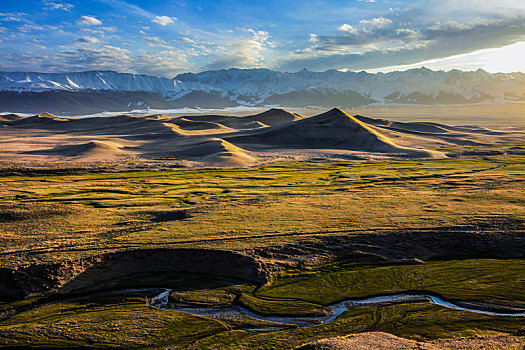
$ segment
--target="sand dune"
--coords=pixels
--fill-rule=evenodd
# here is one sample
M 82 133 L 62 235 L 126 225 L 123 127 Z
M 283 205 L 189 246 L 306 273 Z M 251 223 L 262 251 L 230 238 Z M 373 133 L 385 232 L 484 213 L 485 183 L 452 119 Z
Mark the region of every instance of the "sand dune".
M 117 135 L 134 136 L 144 134 L 152 135 L 153 134 L 184 134 L 181 130 L 174 130 L 173 127 L 165 124 L 165 120 L 159 118 L 158 120 L 132 116 L 133 115 L 123 115 L 111 117 L 99 117 L 79 119 L 73 119 L 59 118 L 46 113 L 41 115 L 17 120 L 9 124 L 14 127 L 30 127 L 66 133 L 77 133 L 95 135 Z
M 281 109 L 271 109 L 262 113 L 243 117 L 218 115 L 199 115 L 175 117 L 160 114 L 141 117 L 126 115 L 78 119 L 57 117 L 47 114 L 24 118 L 11 115 L 3 116 L 0 138 L 0 159 L 13 159 L 18 157 L 36 159 L 107 160 L 129 155 L 151 160 L 168 160 L 180 163 L 184 166 L 217 166 L 240 167 L 260 163 L 283 160 L 332 159 L 382 159 L 392 157 L 431 158 L 445 158 L 446 154 L 433 150 L 452 148 L 457 151 L 457 146 L 493 147 L 497 144 L 513 144 L 523 139 L 523 134 L 518 129 L 502 132 L 475 126 L 450 126 L 443 124 L 424 122 L 397 122 L 360 116 L 352 116 L 335 107 L 328 112 L 305 118 Z
M 388 128 L 394 130 L 404 131 L 418 133 L 431 134 L 470 133 L 493 135 L 502 135 L 506 133 L 499 131 L 477 126 L 450 126 L 448 125 L 430 122 L 396 122 L 383 119 L 377 119 L 356 115 L 355 118 L 361 121 L 371 125 Z
M 197 143 L 189 144 L 185 145 L 175 152 L 178 156 L 188 158 L 195 158 L 199 161 L 205 162 L 213 165 L 230 166 L 247 166 L 253 164 L 256 159 L 250 155 L 247 151 L 224 140 L 219 138 L 209 138 Z
M 172 118 L 162 114 L 158 114 L 154 115 L 149 115 L 144 117 L 144 118 L 152 120 L 171 120 Z
M 16 114 L 7 114 L 5 115 L 0 115 L 0 122 L 12 122 L 21 119 L 23 119 L 24 118 Z
M 344 149 L 369 152 L 396 153 L 402 153 L 412 157 L 429 157 L 444 156 L 434 152 L 403 147 L 396 145 L 392 140 L 378 132 L 365 123 L 347 114 L 337 107 L 325 113 L 287 124 L 270 128 L 250 135 L 231 137 L 229 140 L 245 143 L 267 144 L 291 147 Z
M 270 126 L 284 124 L 302 119 L 302 117 L 282 109 L 270 109 L 270 110 L 254 115 L 242 117 L 214 115 L 185 116 L 184 118 L 188 120 L 204 122 L 211 122 L 218 123 L 231 128 L 246 129 L 252 127 L 260 127 L 261 124 Z
M 112 159 L 121 154 L 125 153 L 120 145 L 111 142 L 103 141 L 93 141 L 85 143 L 69 145 L 59 146 L 51 149 L 47 149 L 27 152 L 28 154 L 45 155 L 65 157 L 83 161 L 94 160 L 107 160 Z
M 237 127 L 240 129 L 244 129 L 248 130 L 252 129 L 265 128 L 270 126 L 259 121 L 253 121 L 251 122 L 246 124 L 241 127 Z
M 424 133 L 446 133 L 451 131 L 442 125 L 436 123 L 422 122 L 395 122 L 383 119 L 375 119 L 357 115 L 356 114 L 355 118 L 365 123 L 376 126 L 385 127 L 393 129 L 397 129 L 407 131 L 419 132 Z
M 64 118 L 60 118 L 48 113 L 41 114 L 30 117 L 19 119 L 14 120 L 11 124 L 16 126 L 35 125 L 50 125 L 58 123 L 68 122 L 69 120 Z
M 303 117 L 298 114 L 292 113 L 283 109 L 273 108 L 269 110 L 252 116 L 244 117 L 245 118 L 262 123 L 266 125 L 272 126 L 295 121 L 303 119 Z
M 177 125 L 188 134 L 193 135 L 219 134 L 236 132 L 237 130 L 223 125 L 215 122 L 201 121 L 194 121 L 184 118 L 173 118 L 170 123 Z
M 488 128 L 477 126 L 452 126 L 431 122 L 395 122 L 383 119 L 376 119 L 360 116 L 355 116 L 355 118 L 371 126 L 378 132 L 390 138 L 394 138 L 399 145 L 410 147 L 414 145 L 421 147 L 451 145 L 474 146 L 479 146 L 490 145 L 494 139 L 493 136 L 500 137 L 498 136 L 507 137 L 512 133 L 488 129 Z M 507 141 L 512 141 L 512 139 L 507 139 Z
M 177 125 L 184 129 L 189 130 L 202 130 L 215 129 L 219 129 L 224 126 L 218 123 L 205 121 L 196 121 L 190 120 L 186 118 L 173 118 L 172 123 Z

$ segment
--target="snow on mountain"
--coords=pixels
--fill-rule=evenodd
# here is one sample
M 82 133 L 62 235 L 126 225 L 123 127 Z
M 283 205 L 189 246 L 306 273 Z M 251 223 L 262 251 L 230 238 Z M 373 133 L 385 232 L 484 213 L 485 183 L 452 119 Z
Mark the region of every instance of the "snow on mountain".
M 493 74 L 480 70 L 474 72 L 452 71 L 434 71 L 424 68 L 399 72 L 371 74 L 364 72 L 345 72 L 334 70 L 322 72 L 313 72 L 305 69 L 294 73 L 279 72 L 267 69 L 233 69 L 180 74 L 173 79 L 108 71 L 96 71 L 64 73 L 0 72 L 0 91 L 33 92 L 56 91 L 101 91 L 146 92 L 156 94 L 167 100 L 177 100 L 193 92 L 217 95 L 242 105 L 262 105 L 267 100 L 281 100 L 274 97 L 280 95 L 284 98 L 292 93 L 297 104 L 301 104 L 301 97 L 310 98 L 313 94 L 334 96 L 340 94 L 342 102 L 351 93 L 355 98 L 355 93 L 364 97 L 358 101 L 414 103 L 450 103 L 475 102 L 483 100 L 525 100 L 525 73 Z
M 31 91 L 35 92 L 47 90 L 89 90 L 124 91 L 144 91 L 162 94 L 170 91 L 177 90 L 176 81 L 172 79 L 141 75 L 122 73 L 118 73 L 111 71 L 89 71 L 85 72 L 57 73 L 12 72 L 12 73 L 0 72 L 0 90 L 9 91 Z

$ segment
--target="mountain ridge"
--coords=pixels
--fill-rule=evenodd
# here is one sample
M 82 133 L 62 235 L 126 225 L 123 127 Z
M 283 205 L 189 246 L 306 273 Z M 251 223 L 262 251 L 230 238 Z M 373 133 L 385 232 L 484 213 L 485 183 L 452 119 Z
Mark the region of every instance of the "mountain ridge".
M 11 112 L 22 112 L 23 110 L 12 110 L 19 105 L 26 105 L 25 100 L 47 94 L 57 99 L 53 104 L 60 105 L 60 98 L 67 95 L 67 102 L 72 106 L 64 106 L 65 111 L 88 107 L 97 102 L 91 100 L 104 100 L 103 95 L 112 94 L 111 101 L 101 101 L 101 111 L 126 107 L 136 109 L 189 107 L 214 108 L 218 106 L 276 106 L 293 107 L 360 106 L 373 103 L 432 104 L 464 104 L 488 101 L 525 101 L 525 73 L 491 73 L 481 70 L 467 72 L 456 70 L 446 71 L 435 71 L 424 68 L 386 73 L 348 72 L 333 70 L 315 72 L 304 69 L 295 73 L 281 72 L 268 69 L 232 69 L 180 74 L 173 78 L 160 78 L 152 76 L 110 71 L 97 71 L 54 73 L 22 72 L 0 72 L 0 105 Z

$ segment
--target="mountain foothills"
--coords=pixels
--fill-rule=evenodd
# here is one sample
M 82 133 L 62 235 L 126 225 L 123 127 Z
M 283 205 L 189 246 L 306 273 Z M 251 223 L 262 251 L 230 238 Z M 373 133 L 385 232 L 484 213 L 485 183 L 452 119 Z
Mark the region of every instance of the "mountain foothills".
M 446 71 L 433 71 L 426 68 L 405 71 L 388 73 L 346 72 L 334 70 L 315 72 L 304 69 L 294 73 L 280 72 L 267 69 L 233 69 L 180 74 L 173 79 L 108 71 L 96 71 L 64 73 L 0 72 L 0 105 L 4 111 L 17 112 L 40 113 L 44 110 L 53 113 L 94 113 L 104 111 L 120 111 L 151 108 L 162 109 L 189 107 L 218 108 L 240 106 L 279 106 L 294 107 L 361 106 L 375 103 L 402 104 L 464 104 L 488 101 L 525 101 L 525 73 L 492 74 L 482 70 L 467 72 L 456 70 Z

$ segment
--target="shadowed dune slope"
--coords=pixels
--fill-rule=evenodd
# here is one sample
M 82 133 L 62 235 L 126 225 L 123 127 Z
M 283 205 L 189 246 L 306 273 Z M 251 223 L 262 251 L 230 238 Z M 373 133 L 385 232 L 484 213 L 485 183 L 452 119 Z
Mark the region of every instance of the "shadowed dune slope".
M 355 118 L 365 123 L 375 126 L 387 128 L 393 130 L 404 132 L 408 132 L 424 134 L 449 135 L 453 133 L 460 135 L 464 133 L 474 133 L 492 135 L 502 135 L 506 133 L 477 126 L 453 126 L 430 122 L 398 122 L 381 119 L 377 119 L 356 115 Z
M 16 114 L 8 114 L 4 115 L 0 115 L 0 122 L 12 122 L 18 120 L 23 119 L 23 117 Z
M 269 110 L 252 116 L 245 117 L 252 121 L 256 121 L 270 126 L 286 123 L 303 119 L 303 117 L 298 114 L 292 113 L 283 109 L 273 108 Z
M 263 123 L 259 121 L 253 121 L 243 126 L 242 129 L 248 129 L 246 130 L 252 129 L 265 128 L 269 126 L 269 125 Z
M 198 143 L 190 144 L 175 152 L 179 157 L 197 158 L 204 162 L 215 165 L 228 166 L 247 166 L 253 164 L 256 160 L 247 151 L 224 140 L 219 138 L 211 138 Z
M 209 134 L 216 134 L 233 133 L 239 130 L 228 127 L 216 122 L 200 121 L 195 121 L 184 118 L 172 118 L 169 124 L 178 126 L 182 132 L 189 134 L 195 135 L 202 134 L 200 135 Z
M 175 134 L 184 135 L 183 131 L 172 126 L 174 125 L 167 125 L 166 120 L 160 117 L 158 119 L 150 118 L 137 117 L 130 115 L 122 115 L 111 117 L 98 117 L 78 119 L 73 119 L 59 118 L 46 113 L 37 116 L 20 119 L 7 123 L 11 126 L 19 128 L 32 128 L 67 133 L 76 133 L 96 135 L 123 135 L 132 137 L 146 134 L 150 135 L 157 134 Z
M 234 142 L 264 144 L 276 146 L 311 148 L 329 148 L 371 152 L 394 153 L 403 153 L 408 156 L 419 157 L 428 157 L 443 156 L 430 151 L 407 148 L 396 145 L 393 141 L 365 123 L 337 108 L 335 108 L 327 112 L 310 118 L 304 119 L 291 123 L 266 129 L 249 135 L 231 137 L 227 139 Z
M 302 119 L 302 117 L 298 115 L 282 109 L 273 109 L 254 115 L 242 117 L 214 115 L 185 116 L 184 119 L 193 121 L 218 123 L 231 128 L 243 129 L 258 128 L 264 125 L 273 126 L 288 123 Z
M 26 152 L 30 154 L 46 155 L 68 157 L 84 160 L 105 160 L 113 158 L 118 155 L 124 153 L 121 146 L 112 142 L 102 141 L 92 141 L 86 143 L 73 145 L 59 146 L 52 149 L 45 150 L 41 150 Z
M 18 119 L 13 120 L 10 124 L 14 126 L 33 126 L 44 125 L 48 126 L 57 124 L 70 121 L 68 119 L 60 118 L 48 113 L 43 113 L 35 116 Z
M 190 120 L 186 118 L 172 118 L 174 119 L 170 122 L 177 125 L 183 129 L 188 130 L 207 130 L 211 129 L 214 130 L 221 129 L 222 125 L 218 123 L 214 122 L 202 121 L 196 121 Z

